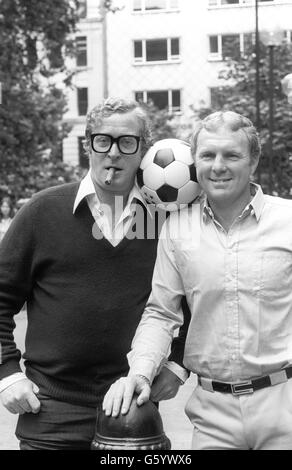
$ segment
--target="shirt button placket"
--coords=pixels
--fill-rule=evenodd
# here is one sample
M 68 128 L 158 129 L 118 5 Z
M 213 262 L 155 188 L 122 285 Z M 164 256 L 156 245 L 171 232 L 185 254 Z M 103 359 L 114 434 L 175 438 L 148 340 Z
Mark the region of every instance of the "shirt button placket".
M 236 365 L 234 364 L 237 358 L 239 337 L 238 336 L 238 317 L 237 294 L 237 255 L 235 247 L 236 246 L 234 230 L 232 228 L 227 235 L 227 246 L 226 278 L 226 293 L 227 305 L 228 327 L 229 351 L 229 362 L 231 365 L 231 374 L 233 378 L 236 374 Z

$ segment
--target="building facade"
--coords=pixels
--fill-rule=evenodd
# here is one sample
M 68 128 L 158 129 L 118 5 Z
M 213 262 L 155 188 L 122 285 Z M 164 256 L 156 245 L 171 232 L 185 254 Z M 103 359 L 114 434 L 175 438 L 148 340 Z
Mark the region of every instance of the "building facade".
M 250 42 L 254 40 L 255 24 L 255 0 L 125 0 L 116 2 L 122 8 L 114 13 L 108 13 L 106 20 L 106 35 L 102 36 L 102 29 L 100 19 L 88 16 L 80 25 L 81 36 L 87 35 L 88 52 L 92 61 L 85 70 L 76 76 L 76 88 L 72 93 L 68 115 L 72 122 L 77 119 L 78 107 L 78 99 L 82 101 L 82 93 L 79 89 L 88 87 L 88 106 L 92 107 L 105 93 L 111 96 L 120 96 L 145 101 L 151 100 L 160 108 L 168 108 L 169 112 L 186 115 L 191 112 L 191 107 L 208 106 L 212 100 L 216 100 L 216 88 L 221 85 L 217 74 L 223 67 L 223 60 L 229 54 L 231 43 L 235 52 L 242 53 Z M 258 0 L 259 20 L 259 31 L 266 32 L 281 31 L 281 35 L 291 41 L 292 21 L 292 0 Z M 73 131 L 64 143 L 64 160 L 79 163 L 83 159 L 76 150 L 76 138 L 84 133 L 84 119 L 79 116 Z M 88 0 L 88 5 L 95 8 L 98 0 Z M 103 60 L 104 44 L 108 52 Z
M 103 95 L 103 72 L 102 25 L 97 0 L 79 0 L 80 6 L 80 19 L 76 33 L 76 48 L 77 52 L 76 59 L 68 58 L 67 64 L 70 69 L 74 73 L 71 86 L 67 90 L 68 110 L 64 117 L 65 122 L 72 128 L 68 136 L 63 142 L 63 158 L 64 162 L 84 167 L 88 167 L 88 162 L 83 150 L 82 141 L 84 137 L 85 119 L 87 111 L 102 99 Z

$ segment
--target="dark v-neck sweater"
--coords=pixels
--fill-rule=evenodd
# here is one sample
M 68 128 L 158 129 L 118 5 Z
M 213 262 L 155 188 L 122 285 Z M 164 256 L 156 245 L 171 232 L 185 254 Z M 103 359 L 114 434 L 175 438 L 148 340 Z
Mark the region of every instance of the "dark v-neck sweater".
M 2 344 L 2 364 L 0 368 L 0 379 L 20 370 L 19 365 L 20 354 L 13 342 L 12 332 L 14 325 L 13 316 L 27 300 L 28 324 L 24 357 L 27 376 L 39 386 L 41 392 L 61 400 L 96 405 L 114 380 L 128 371 L 126 355 L 130 349 L 131 342 L 151 289 L 151 280 L 156 255 L 157 239 L 125 239 L 115 248 L 104 238 L 97 240 L 92 234 L 94 220 L 85 200 L 81 203 L 74 215 L 72 211 L 79 183 L 73 183 L 46 190 L 37 195 L 17 214 L 0 248 L 0 340 Z M 148 221 L 145 210 L 145 223 Z

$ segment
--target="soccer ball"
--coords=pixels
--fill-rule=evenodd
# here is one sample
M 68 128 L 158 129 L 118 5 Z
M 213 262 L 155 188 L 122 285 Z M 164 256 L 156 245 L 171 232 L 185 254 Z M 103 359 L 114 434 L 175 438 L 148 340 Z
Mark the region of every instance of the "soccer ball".
M 143 158 L 137 173 L 137 181 L 140 191 L 148 203 L 153 204 L 168 211 L 173 211 L 178 210 L 181 206 L 193 202 L 200 193 L 200 188 L 197 182 L 195 166 L 191 154 L 189 144 L 179 139 L 163 139 L 155 143 L 147 152 Z

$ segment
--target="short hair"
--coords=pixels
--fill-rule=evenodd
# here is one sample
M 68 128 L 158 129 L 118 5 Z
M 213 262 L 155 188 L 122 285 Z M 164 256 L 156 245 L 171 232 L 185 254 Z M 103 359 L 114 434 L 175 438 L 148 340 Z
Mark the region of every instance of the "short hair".
M 150 120 L 146 111 L 141 104 L 133 100 L 128 100 L 121 98 L 108 98 L 88 112 L 86 119 L 85 140 L 83 146 L 86 153 L 89 157 L 91 145 L 90 137 L 93 130 L 97 125 L 101 125 L 104 119 L 116 113 L 125 114 L 134 111 L 140 126 L 140 135 L 142 142 L 141 152 L 143 157 L 153 143 L 152 136 L 152 132 L 150 122 Z
M 218 111 L 209 115 L 199 122 L 192 135 L 191 140 L 191 151 L 193 158 L 195 157 L 197 146 L 198 137 L 202 129 L 204 129 L 210 132 L 216 132 L 219 128 L 225 127 L 234 132 L 241 130 L 244 132 L 248 140 L 250 153 L 252 159 L 260 158 L 261 150 L 261 144 L 259 135 L 251 120 L 242 115 L 232 111 Z

